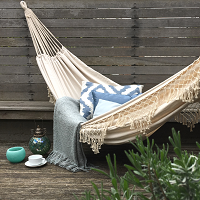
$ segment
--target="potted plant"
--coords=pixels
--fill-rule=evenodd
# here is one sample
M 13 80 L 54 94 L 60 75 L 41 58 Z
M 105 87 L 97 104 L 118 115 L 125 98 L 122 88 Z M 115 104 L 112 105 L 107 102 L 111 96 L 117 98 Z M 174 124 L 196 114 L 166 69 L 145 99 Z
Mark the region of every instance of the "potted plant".
M 200 200 L 200 155 L 193 155 L 193 154 L 181 149 L 181 141 L 180 132 L 176 133 L 175 129 L 172 127 L 172 138 L 169 136 L 169 140 L 173 147 L 176 155 L 171 160 L 168 155 L 169 145 L 163 145 L 162 150 L 156 145 L 154 145 L 154 139 L 151 143 L 147 137 L 147 144 L 144 145 L 142 138 L 137 138 L 135 143 L 131 144 L 137 149 L 136 153 L 134 150 L 124 151 L 131 164 L 124 166 L 127 168 L 127 172 L 121 177 L 117 175 L 117 170 L 116 157 L 114 154 L 114 162 L 111 161 L 110 154 L 106 156 L 107 161 L 110 172 L 109 174 L 101 170 L 93 168 L 93 170 L 101 173 L 110 178 L 112 185 L 111 190 L 105 190 L 102 183 L 99 189 L 96 184 L 92 182 L 92 185 L 94 189 L 94 194 L 90 191 L 85 191 L 84 195 L 80 198 L 87 200 L 95 199 L 104 200 L 102 199 L 111 200 L 141 200 L 145 199 L 160 200 Z M 142 189 L 139 193 L 135 188 L 136 187 Z M 200 145 L 197 141 L 196 144 L 200 150 Z

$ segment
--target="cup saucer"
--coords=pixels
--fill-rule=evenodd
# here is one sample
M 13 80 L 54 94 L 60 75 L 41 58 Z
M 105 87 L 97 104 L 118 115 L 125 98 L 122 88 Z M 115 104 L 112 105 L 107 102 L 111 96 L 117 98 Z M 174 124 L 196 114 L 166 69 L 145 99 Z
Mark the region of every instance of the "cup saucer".
M 42 158 L 42 162 L 38 164 L 31 164 L 29 161 L 25 162 L 25 165 L 28 167 L 39 167 L 45 165 L 47 162 L 45 158 Z

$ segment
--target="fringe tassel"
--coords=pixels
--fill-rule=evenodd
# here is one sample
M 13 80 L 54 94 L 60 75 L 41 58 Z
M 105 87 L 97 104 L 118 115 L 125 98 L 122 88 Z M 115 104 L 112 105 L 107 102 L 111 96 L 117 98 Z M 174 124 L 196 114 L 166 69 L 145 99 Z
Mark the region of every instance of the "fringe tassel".
M 146 134 L 146 130 L 148 130 L 152 122 L 151 121 L 157 108 L 163 104 L 163 103 L 167 103 L 173 100 L 179 100 L 191 103 L 198 98 L 198 94 L 200 89 L 199 82 L 200 66 L 199 65 L 200 60 L 198 59 L 193 63 L 184 71 L 176 78 L 172 80 L 169 84 L 165 86 L 161 89 L 150 96 L 141 103 L 136 104 L 133 110 L 131 107 L 126 110 L 124 110 L 114 116 L 116 122 L 115 127 L 121 127 L 130 126 L 130 129 L 134 129 Z M 81 128 L 80 138 L 80 142 L 86 142 L 91 145 L 92 150 L 96 153 L 98 153 L 100 148 L 103 143 L 108 127 L 112 125 L 114 119 L 113 115 L 111 120 L 111 118 L 104 119 L 106 120 L 97 122 L 97 124 L 87 125 Z M 193 112 L 189 114 L 185 111 L 184 116 L 182 113 L 177 116 L 176 120 L 188 126 L 192 130 L 198 121 L 200 117 L 199 109 L 197 112 Z M 193 76 L 195 78 L 189 80 L 186 78 L 189 76 Z
M 197 124 L 200 118 L 200 103 L 193 103 L 195 104 L 191 104 L 180 113 L 176 116 L 175 117 L 175 121 L 184 124 L 182 125 L 186 125 L 189 129 L 190 127 L 190 132 L 194 131 L 193 130 L 194 127 L 195 129 L 195 124 Z
M 101 149 L 101 145 L 104 143 L 104 139 L 106 134 L 107 128 L 112 125 L 114 118 L 112 115 L 111 117 L 107 119 L 108 120 L 100 125 L 102 126 L 96 125 L 92 125 L 88 128 L 87 128 L 83 126 L 80 131 L 80 142 L 90 144 L 93 152 L 95 154 L 99 153 L 99 149 Z
M 195 102 L 193 101 L 198 98 L 198 94 L 200 89 L 200 85 L 199 87 L 200 83 L 199 81 L 196 77 L 196 80 L 193 80 L 193 84 L 190 84 L 188 89 L 183 88 L 184 92 L 180 95 L 181 94 L 177 94 L 179 95 L 179 99 L 183 101 L 183 102 L 187 102 L 191 103 Z
M 49 88 L 50 87 L 47 87 L 48 95 L 49 99 L 50 97 L 49 102 L 55 104 L 56 102 L 56 100 L 53 95 Z
M 108 130 L 103 128 L 99 129 L 88 129 L 88 128 L 86 129 L 82 128 L 80 132 L 80 142 L 86 143 L 91 145 L 92 150 L 94 153 L 95 154 L 99 153 L 99 149 L 101 149 L 101 145 L 104 143 L 104 139 L 106 134 L 106 130 Z
M 146 134 L 146 130 L 150 128 L 149 127 L 151 123 L 151 118 L 150 116 L 146 116 L 138 120 L 132 120 L 130 127 L 130 129 L 133 129 L 138 130 L 144 134 Z
M 89 171 L 90 168 L 89 167 L 83 168 L 84 167 L 79 167 L 73 162 L 63 154 L 59 152 L 56 151 L 52 151 L 49 155 L 46 160 L 48 160 L 46 161 L 52 164 L 57 165 L 68 170 L 73 172 L 84 171 Z
M 87 143 L 91 145 L 92 150 L 95 154 L 99 153 L 99 149 L 101 149 L 101 145 L 104 143 L 104 139 L 106 134 L 107 128 L 113 124 L 114 118 L 115 117 L 111 116 L 108 121 L 101 124 L 101 126 L 95 125 L 88 127 L 84 127 L 83 125 L 80 131 L 80 142 L 85 143 Z M 116 124 L 114 125 L 117 127 L 124 127 L 127 122 L 130 122 L 130 129 L 133 129 L 138 130 L 144 134 L 146 134 L 145 131 L 150 128 L 148 127 L 150 126 L 152 117 L 155 111 L 154 109 L 153 111 L 149 112 L 147 116 L 144 116 L 140 119 L 134 119 L 134 117 L 130 118 L 130 116 L 127 116 L 123 114 L 119 113 Z

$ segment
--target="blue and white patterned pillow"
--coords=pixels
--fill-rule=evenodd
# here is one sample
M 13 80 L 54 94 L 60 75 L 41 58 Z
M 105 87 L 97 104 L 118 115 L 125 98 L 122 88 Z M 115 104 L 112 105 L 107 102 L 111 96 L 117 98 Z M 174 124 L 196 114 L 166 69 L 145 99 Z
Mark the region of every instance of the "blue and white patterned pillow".
M 118 86 L 114 86 L 103 84 L 99 84 L 86 81 L 83 81 L 82 84 L 82 88 L 80 100 L 80 114 L 87 119 L 91 119 L 93 116 L 94 105 L 92 91 L 98 91 L 96 92 L 115 94 L 128 95 L 132 96 L 133 95 L 142 93 L 142 91 L 143 85 L 134 85 Z

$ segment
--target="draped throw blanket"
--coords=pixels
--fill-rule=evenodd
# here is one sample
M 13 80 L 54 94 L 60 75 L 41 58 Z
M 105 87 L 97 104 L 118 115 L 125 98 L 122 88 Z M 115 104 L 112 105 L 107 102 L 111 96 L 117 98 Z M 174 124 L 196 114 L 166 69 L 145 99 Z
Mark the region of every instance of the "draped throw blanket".
M 200 58 L 193 62 L 193 63 L 171 77 L 141 95 L 113 110 L 86 122 L 81 125 L 80 134 L 80 141 L 89 143 L 95 153 L 98 153 L 100 148 L 103 143 L 112 145 L 125 143 L 131 140 L 133 141 L 139 135 L 147 137 L 154 133 L 156 130 L 172 117 L 177 115 L 191 103 L 198 100 L 199 96 L 200 64 Z M 88 81 L 101 84 L 118 85 L 118 84 L 90 68 L 68 50 L 61 44 L 27 6 L 22 0 L 21 5 L 25 11 L 25 15 L 37 54 L 36 60 L 49 89 L 49 95 L 52 101 L 60 98 L 64 96 L 69 96 L 78 99 L 80 98 L 82 81 Z M 177 118 L 180 122 L 183 118 L 185 123 L 192 127 L 198 121 L 200 104 L 198 102 L 195 110 L 194 108 L 194 118 L 181 117 Z
M 75 172 L 82 170 L 86 172 L 89 168 L 87 166 L 87 160 L 83 151 L 82 147 L 82 143 L 79 142 L 79 136 L 80 124 L 86 121 L 86 119 L 80 115 L 79 110 L 79 101 L 76 100 L 70 97 L 62 97 L 56 101 L 54 112 L 53 141 L 53 150 L 47 158 L 48 162 L 59 166 L 65 168 L 70 171 Z

